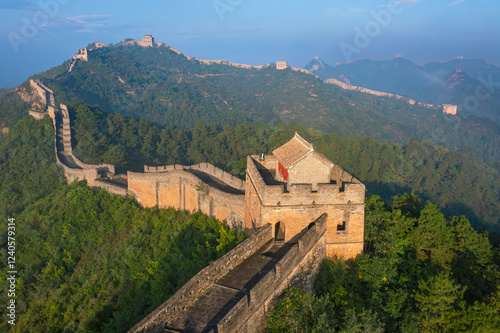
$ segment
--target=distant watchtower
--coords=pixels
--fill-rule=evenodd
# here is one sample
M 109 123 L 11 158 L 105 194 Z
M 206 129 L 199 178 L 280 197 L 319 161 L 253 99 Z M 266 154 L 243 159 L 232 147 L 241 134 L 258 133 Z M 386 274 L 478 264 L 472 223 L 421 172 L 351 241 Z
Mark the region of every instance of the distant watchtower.
M 268 223 L 272 223 L 275 229 L 276 240 L 289 241 L 324 213 L 328 214 L 326 243 L 327 255 L 336 255 L 351 259 L 363 251 L 364 228 L 365 188 L 363 184 L 319 153 L 314 150 L 313 146 L 296 133 L 291 140 L 264 157 L 255 155 L 247 157 L 247 175 L 245 193 L 245 227 L 253 231 Z
M 77 53 L 73 55 L 73 59 L 78 59 L 86 61 L 88 61 L 88 52 L 87 48 L 82 49 L 80 48 Z
M 281 70 L 286 69 L 287 67 L 287 62 L 285 61 L 277 61 L 276 64 L 276 69 Z
M 151 34 L 147 34 L 143 37 L 142 41 L 138 41 L 139 45 L 140 45 L 144 47 L 152 47 L 154 44 L 154 36 L 153 38 Z

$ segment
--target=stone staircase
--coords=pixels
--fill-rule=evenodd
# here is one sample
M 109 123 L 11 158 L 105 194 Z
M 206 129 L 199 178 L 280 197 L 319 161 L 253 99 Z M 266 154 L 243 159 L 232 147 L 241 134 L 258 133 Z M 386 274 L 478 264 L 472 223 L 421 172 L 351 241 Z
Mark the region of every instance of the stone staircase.
M 62 163 L 69 167 L 73 169 L 82 169 L 74 160 L 72 156 L 71 134 L 70 123 L 70 119 L 67 117 L 63 117 L 60 112 L 57 112 L 55 117 L 56 129 L 56 144 L 58 156 Z
M 68 72 L 66 73 L 70 73 L 76 64 L 78 60 L 79 59 L 74 59 L 75 58 L 71 59 L 71 60 L 68 67 Z

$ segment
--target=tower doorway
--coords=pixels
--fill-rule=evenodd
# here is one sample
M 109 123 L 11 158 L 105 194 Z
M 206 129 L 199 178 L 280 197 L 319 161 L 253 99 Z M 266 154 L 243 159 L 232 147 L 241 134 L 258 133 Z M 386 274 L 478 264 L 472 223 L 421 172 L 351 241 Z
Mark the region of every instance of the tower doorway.
M 284 242 L 285 240 L 285 225 L 284 223 L 280 221 L 275 224 L 275 241 L 280 242 L 278 241 Z

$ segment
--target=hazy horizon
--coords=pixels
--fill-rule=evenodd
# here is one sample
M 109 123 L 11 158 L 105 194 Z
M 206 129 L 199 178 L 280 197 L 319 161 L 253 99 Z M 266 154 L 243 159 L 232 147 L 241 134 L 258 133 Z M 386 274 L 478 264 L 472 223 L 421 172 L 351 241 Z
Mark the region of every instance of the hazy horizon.
M 144 34 L 152 34 L 156 40 L 167 44 L 190 56 L 207 59 L 218 59 L 255 65 L 285 60 L 291 65 L 302 68 L 316 56 L 331 65 L 361 58 L 386 59 L 399 55 L 417 64 L 450 60 L 462 55 L 466 59 L 481 59 L 492 65 L 500 66 L 500 35 L 491 31 L 499 31 L 500 23 L 496 20 L 500 5 L 488 0 L 479 3 L 468 0 L 453 1 L 403 0 L 394 2 L 359 0 L 355 4 L 336 1 L 317 0 L 309 2 L 299 1 L 278 1 L 269 3 L 259 0 L 203 0 L 190 2 L 175 0 L 162 4 L 147 0 L 140 3 L 129 1 L 103 1 L 90 0 L 84 3 L 70 0 L 5 0 L 0 5 L 0 33 L 3 37 L 0 41 L 2 52 L 0 88 L 13 87 L 21 83 L 29 76 L 49 69 L 72 57 L 77 50 L 97 40 L 106 44 L 119 42 L 128 38 L 141 39 Z

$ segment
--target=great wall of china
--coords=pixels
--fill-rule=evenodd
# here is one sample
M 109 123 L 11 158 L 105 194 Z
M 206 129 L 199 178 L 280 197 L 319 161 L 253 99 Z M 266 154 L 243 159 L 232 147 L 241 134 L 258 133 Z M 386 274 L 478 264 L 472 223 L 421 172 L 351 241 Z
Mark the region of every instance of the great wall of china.
M 398 99 L 402 100 L 406 102 L 411 105 L 418 105 L 430 108 L 436 109 L 443 108 L 443 113 L 454 115 L 458 114 L 457 113 L 457 105 L 446 104 L 440 105 L 436 105 L 424 103 L 421 103 L 407 97 L 395 94 L 384 92 L 374 90 L 352 85 L 346 83 L 333 78 L 324 80 L 325 83 L 337 85 L 343 89 L 348 90 L 357 91 L 365 93 L 382 97 L 386 97 Z
M 49 115 L 54 125 L 54 143 L 57 163 L 62 166 L 68 182 L 85 179 L 89 185 L 103 188 L 111 193 L 122 195 L 132 195 L 144 207 L 174 208 L 194 212 L 199 210 L 226 222 L 232 228 L 246 227 L 251 234 L 245 241 L 197 274 L 173 296 L 128 332 L 259 332 L 264 330 L 264 317 L 274 299 L 292 285 L 311 289 L 321 262 L 325 257 L 335 255 L 346 258 L 353 258 L 363 250 L 364 227 L 365 187 L 359 181 L 315 151 L 312 146 L 298 135 L 270 155 L 248 157 L 246 182 L 208 163 L 194 165 L 144 166 L 144 172 L 129 172 L 116 175 L 114 166 L 105 164 L 98 165 L 82 163 L 73 153 L 69 110 L 63 103 L 57 109 L 53 92 L 39 80 L 31 80 L 29 84 L 45 105 L 45 110 L 29 111 L 37 120 Z
M 288 222 L 286 236 L 283 221 L 272 221 L 256 228 L 249 238 L 218 260 L 201 271 L 173 296 L 134 327 L 129 332 L 258 332 L 264 329 L 264 317 L 272 301 L 286 289 L 292 286 L 311 288 L 321 262 L 328 254 L 328 245 L 338 247 L 343 245 L 346 250 L 338 253 L 347 257 L 354 256 L 362 250 L 358 245 L 363 236 L 364 213 L 356 218 L 345 217 L 348 211 L 364 209 L 364 186 L 336 166 L 336 184 L 340 184 L 333 195 L 343 197 L 346 202 L 329 203 L 331 207 L 336 206 L 340 213 L 333 210 L 334 215 L 341 215 L 337 222 L 337 217 L 329 220 L 321 201 L 322 195 L 316 192 L 317 203 L 300 202 L 301 198 L 295 198 L 290 207 L 285 201 L 269 208 L 278 213 L 283 209 Z M 30 85 L 47 107 L 42 111 L 29 111 L 37 120 L 49 115 L 53 121 L 55 132 L 55 150 L 57 163 L 63 167 L 68 182 L 86 179 L 89 185 L 101 187 L 112 193 L 123 195 L 131 194 L 144 206 L 172 207 L 193 211 L 199 210 L 225 221 L 232 227 L 241 227 L 248 215 L 246 207 L 250 199 L 244 200 L 251 180 L 243 181 L 208 163 L 190 166 L 173 165 L 169 166 L 144 166 L 144 173 L 129 172 L 125 175 L 116 175 L 114 166 L 85 164 L 72 153 L 69 111 L 65 105 L 56 108 L 54 92 L 37 80 L 31 80 Z M 362 203 L 357 202 L 350 209 L 351 203 L 343 194 L 339 186 L 347 189 L 352 183 L 362 185 L 353 194 L 362 198 Z M 257 169 L 250 168 L 253 178 L 260 183 L 259 191 L 265 191 L 263 180 L 258 181 L 259 176 L 268 179 L 267 168 L 257 175 Z M 334 245 L 329 241 L 328 228 L 331 235 L 336 234 L 340 237 Z M 281 196 L 293 196 L 295 185 L 289 191 L 281 190 Z M 266 160 L 274 166 L 272 156 L 268 155 Z M 349 234 L 356 238 L 349 241 L 344 237 Z M 295 211 L 303 213 L 290 220 Z M 309 197 L 311 193 L 302 193 Z M 304 209 L 310 213 L 304 215 Z
M 305 69 L 287 65 L 286 61 L 277 61 L 276 64 L 251 65 L 247 64 L 230 62 L 225 60 L 211 59 L 202 59 L 186 55 L 171 46 L 161 42 L 155 42 L 152 35 L 145 35 L 142 40 L 135 40 L 131 39 L 117 44 L 122 46 L 133 45 L 138 45 L 144 47 L 161 46 L 165 47 L 174 52 L 185 57 L 189 60 L 194 60 L 206 65 L 211 65 L 216 64 L 245 69 L 261 69 L 274 66 L 278 70 L 288 69 L 299 72 L 312 75 L 320 80 L 319 76 L 310 71 Z M 326 83 L 335 85 L 343 89 L 348 90 L 361 92 L 381 97 L 395 98 L 406 102 L 411 105 L 418 105 L 434 109 L 442 108 L 444 113 L 453 115 L 457 115 L 457 105 L 448 104 L 436 105 L 418 102 L 405 96 L 384 92 L 374 90 L 349 84 L 333 78 L 322 80 Z M 92 49 L 88 50 L 85 48 L 80 50 L 73 57 L 68 67 L 68 73 L 72 71 L 78 60 L 88 61 L 88 54 Z M 108 47 L 104 43 L 94 42 L 95 48 Z

